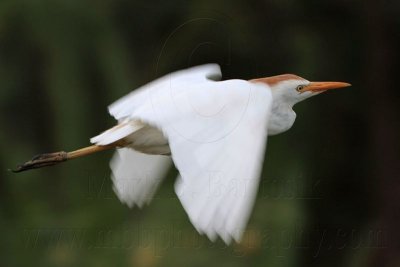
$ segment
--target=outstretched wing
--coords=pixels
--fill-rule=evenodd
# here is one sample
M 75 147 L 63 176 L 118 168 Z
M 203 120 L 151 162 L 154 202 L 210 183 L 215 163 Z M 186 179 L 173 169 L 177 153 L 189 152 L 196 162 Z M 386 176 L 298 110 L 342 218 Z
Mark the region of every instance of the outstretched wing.
M 176 192 L 191 221 L 198 231 L 206 234 L 213 241 L 219 234 L 227 244 L 233 238 L 239 242 L 247 223 L 257 191 L 267 136 L 267 127 L 272 99 L 268 86 L 240 80 L 214 81 L 207 78 L 220 76 L 219 66 L 215 65 L 206 65 L 171 74 L 118 101 L 110 107 L 110 113 L 119 120 L 126 118 L 139 120 L 160 129 L 168 140 L 173 160 L 180 174 L 176 184 Z
M 110 164 L 112 171 L 112 178 L 114 186 L 114 190 L 121 202 L 125 203 L 130 207 L 136 205 L 139 207 L 149 203 L 152 199 L 154 194 L 165 176 L 171 164 L 171 159 L 168 157 L 160 155 L 150 155 L 141 153 L 129 148 L 119 148 L 115 153 Z
M 221 75 L 219 66 L 215 64 L 210 64 L 193 68 L 189 71 L 183 70 L 167 75 L 132 92 L 126 96 L 120 99 L 110 106 L 110 112 L 120 122 L 116 126 L 90 139 L 90 141 L 98 145 L 108 145 L 121 139 L 137 134 L 135 138 L 140 137 L 143 144 L 156 145 L 160 145 L 160 136 L 154 131 L 143 131 L 143 129 L 148 128 L 144 122 L 129 117 L 132 113 L 140 107 L 145 105 L 149 100 L 149 93 L 156 88 L 168 88 L 171 75 L 181 81 L 185 81 L 193 83 L 206 81 L 208 79 L 218 79 Z M 144 154 L 129 148 L 122 148 L 117 150 L 110 164 L 112 171 L 112 178 L 115 192 L 121 201 L 131 207 L 134 205 L 142 206 L 146 203 L 149 203 L 160 183 L 164 177 L 170 165 L 171 159 L 166 156 Z M 166 151 L 165 148 L 160 151 Z

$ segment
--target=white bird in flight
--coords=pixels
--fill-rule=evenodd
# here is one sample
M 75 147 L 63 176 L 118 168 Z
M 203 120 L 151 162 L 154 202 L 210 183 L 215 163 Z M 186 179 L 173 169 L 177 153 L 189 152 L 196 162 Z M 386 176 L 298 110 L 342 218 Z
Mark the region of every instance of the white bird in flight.
M 140 207 L 150 201 L 170 165 L 172 160 L 179 172 L 175 185 L 175 191 L 190 220 L 199 233 L 207 235 L 213 242 L 219 235 L 227 244 L 234 240 L 239 242 L 245 230 L 256 196 L 265 150 L 267 136 L 286 132 L 293 124 L 297 115 L 292 108 L 296 103 L 328 90 L 350 86 L 350 84 L 341 82 L 311 82 L 296 75 L 288 74 L 250 80 L 249 81 L 237 79 L 220 81 L 221 75 L 220 67 L 216 64 L 207 64 L 171 73 L 137 89 L 109 106 L 109 113 L 119 122 L 116 126 L 90 139 L 94 145 L 71 152 L 60 152 L 41 154 L 17 168 L 15 172 L 52 165 L 60 162 L 112 148 L 117 148 L 111 164 L 114 189 L 120 200 L 130 207 L 136 205 Z

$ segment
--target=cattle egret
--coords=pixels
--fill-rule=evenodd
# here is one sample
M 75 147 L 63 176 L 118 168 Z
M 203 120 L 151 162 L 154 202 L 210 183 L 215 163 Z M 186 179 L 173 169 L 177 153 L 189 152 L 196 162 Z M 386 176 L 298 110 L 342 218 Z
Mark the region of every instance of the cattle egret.
M 250 80 L 249 81 L 237 79 L 220 81 L 221 75 L 220 67 L 216 64 L 208 64 L 175 72 L 158 79 L 132 92 L 109 106 L 109 113 L 119 122 L 116 126 L 90 139 L 94 145 L 71 152 L 59 152 L 38 155 L 24 164 L 17 167 L 16 172 L 47 166 L 107 149 L 118 148 L 111 162 L 112 176 L 115 191 L 121 201 L 131 207 L 135 205 L 140 207 L 150 201 L 172 160 L 180 174 L 175 184 L 175 191 L 190 220 L 199 233 L 206 234 L 213 242 L 219 235 L 227 244 L 234 240 L 239 242 L 247 224 L 255 199 L 259 182 L 267 135 L 274 135 L 287 131 L 294 123 L 296 115 L 292 108 L 296 103 L 329 90 L 351 86 L 342 82 L 311 82 L 296 75 L 288 74 Z

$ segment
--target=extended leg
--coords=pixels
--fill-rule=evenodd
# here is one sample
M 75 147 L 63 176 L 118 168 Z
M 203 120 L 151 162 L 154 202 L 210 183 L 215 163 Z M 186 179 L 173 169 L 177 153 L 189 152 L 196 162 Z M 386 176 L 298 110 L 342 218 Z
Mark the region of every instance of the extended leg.
M 111 145 L 102 146 L 94 145 L 80 149 L 70 152 L 65 152 L 63 151 L 51 153 L 40 154 L 34 157 L 30 160 L 21 165 L 17 166 L 17 168 L 11 171 L 16 173 L 32 169 L 50 166 L 72 159 L 84 156 L 98 152 L 114 148 L 118 146 L 117 144 L 109 144 Z

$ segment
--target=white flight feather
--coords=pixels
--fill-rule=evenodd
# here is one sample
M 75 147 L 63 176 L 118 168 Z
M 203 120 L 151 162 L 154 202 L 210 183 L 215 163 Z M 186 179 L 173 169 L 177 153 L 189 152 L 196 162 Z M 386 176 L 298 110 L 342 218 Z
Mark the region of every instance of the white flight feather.
M 110 163 L 112 171 L 112 178 L 114 185 L 114 190 L 121 201 L 131 207 L 135 205 L 135 204 L 140 207 L 150 202 L 155 192 L 165 175 L 171 163 L 171 159 L 169 157 L 158 155 L 149 155 L 138 152 L 130 148 L 119 148 L 115 153 Z
M 214 63 L 172 73 L 138 89 L 109 106 L 110 113 L 119 121 L 139 121 L 159 129 L 168 141 L 173 161 L 180 173 L 175 186 L 176 192 L 192 223 L 200 233 L 204 233 L 213 241 L 218 235 L 228 244 L 233 239 L 239 241 L 247 224 L 257 191 L 267 136 L 267 128 L 272 99 L 271 91 L 267 85 L 257 84 L 241 80 L 214 81 L 210 78 L 221 77 L 219 66 Z M 145 164 L 135 164 L 134 157 L 124 157 L 128 150 L 123 149 L 123 159 L 114 159 L 112 165 L 114 183 L 136 174 L 134 170 Z M 123 202 L 140 204 L 149 197 L 142 193 L 154 194 L 154 190 L 146 191 L 139 184 L 125 191 L 124 186 L 116 186 L 118 195 Z M 153 164 L 150 157 L 147 164 Z M 143 187 L 149 187 L 150 182 Z M 156 174 L 162 174 L 158 170 Z

